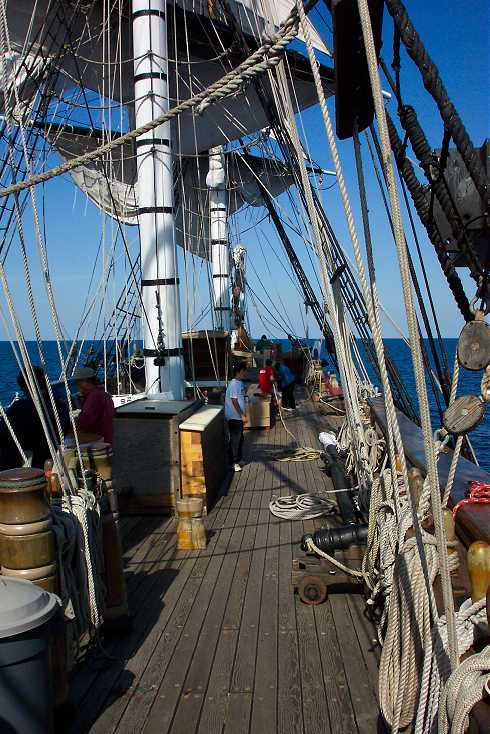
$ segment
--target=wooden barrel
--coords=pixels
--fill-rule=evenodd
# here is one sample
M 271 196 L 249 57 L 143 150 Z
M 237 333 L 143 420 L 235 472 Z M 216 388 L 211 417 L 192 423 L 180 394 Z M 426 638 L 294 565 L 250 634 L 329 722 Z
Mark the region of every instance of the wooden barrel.
M 176 531 L 177 537 L 177 548 L 180 550 L 202 550 L 206 548 L 206 537 L 205 530 L 202 518 L 203 504 L 202 498 L 198 497 L 188 497 L 177 500 L 176 504 L 178 519 Z
M 176 507 L 178 518 L 198 518 L 202 516 L 203 508 L 203 501 L 201 497 L 196 497 L 189 496 L 176 500 Z
M 18 577 L 29 580 L 49 592 L 59 594 L 55 539 L 52 527 L 51 511 L 46 491 L 47 487 L 46 478 L 42 470 L 30 468 L 19 468 L 0 472 L 0 553 L 1 571 L 2 575 Z M 60 705 L 66 701 L 68 692 L 66 649 L 64 629 L 54 638 L 51 651 L 55 691 L 55 705 Z
M 43 470 L 24 467 L 0 472 L 0 519 L 3 524 L 12 525 L 18 525 L 38 522 L 50 517 L 50 510 L 46 495 L 46 480 Z
M 2 566 L 12 570 L 32 569 L 41 567 L 52 563 L 56 556 L 54 538 L 52 527 L 52 519 L 49 517 L 42 521 L 20 525 L 8 525 L 0 522 L 0 556 L 2 560 Z
M 113 451 L 110 444 L 102 442 L 96 442 L 85 447 L 81 448 L 81 458 L 85 469 L 94 471 L 105 481 L 112 481 L 112 461 Z
M 27 579 L 36 582 L 43 580 L 43 588 L 52 586 L 56 577 L 56 553 L 50 508 L 46 493 L 46 481 L 43 470 L 29 468 L 20 468 L 0 472 L 0 548 L 1 568 L 3 574 Z

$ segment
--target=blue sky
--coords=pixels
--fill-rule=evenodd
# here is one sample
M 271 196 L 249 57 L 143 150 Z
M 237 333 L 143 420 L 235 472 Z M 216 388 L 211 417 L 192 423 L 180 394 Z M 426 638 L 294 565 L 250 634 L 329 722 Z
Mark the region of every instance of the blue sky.
M 474 143 L 479 146 L 489 133 L 489 39 L 488 4 L 480 1 L 471 3 L 414 0 L 406 3 L 410 15 L 440 71 L 446 87 L 460 114 Z M 45 188 L 46 234 L 51 270 L 59 313 L 68 337 L 73 335 L 79 320 L 101 235 L 101 218 L 99 213 L 67 179 L 49 182 Z M 277 310 L 282 328 L 274 324 L 262 304 L 256 308 L 249 299 L 249 316 L 252 335 L 264 332 L 282 338 L 286 329 L 303 336 L 304 330 L 301 302 L 296 290 L 275 253 L 282 253 L 281 245 L 272 228 L 266 221 L 257 229 L 249 229 L 250 218 L 242 217 L 233 231 L 233 238 L 241 241 L 247 247 L 249 261 L 248 278 L 259 299 L 275 314 Z M 371 176 L 368 180 L 368 196 L 380 294 L 383 302 L 395 319 L 404 327 L 404 313 L 395 250 L 377 188 Z M 435 104 L 424 89 L 418 71 L 403 51 L 402 56 L 402 88 L 405 100 L 416 108 L 432 147 L 440 147 L 443 129 Z M 420 240 L 444 336 L 456 336 L 463 326 L 432 249 L 423 231 L 419 228 Z M 306 131 L 313 158 L 325 168 L 332 168 L 320 113 L 316 106 L 304 112 L 302 122 Z M 31 213 L 27 211 L 24 222 L 31 260 L 43 337 L 48 339 L 53 336 L 46 300 L 39 285 L 39 271 Z M 26 335 L 32 338 L 33 330 L 27 310 L 19 255 L 13 251 L 6 266 Z M 339 238 L 350 254 L 350 244 L 336 185 L 324 193 L 324 205 Z M 339 146 L 355 215 L 359 213 L 351 141 L 343 141 Z M 203 272 L 199 285 L 192 288 L 192 293 L 181 293 L 184 306 L 183 327 L 188 326 L 185 307 L 195 296 L 197 312 L 204 303 L 207 281 Z M 392 21 L 385 10 L 383 56 L 389 65 L 392 54 Z M 293 237 L 300 258 L 313 284 L 317 280 L 303 244 Z M 123 249 L 118 246 L 116 271 L 122 277 L 125 267 Z M 315 11 L 311 17 L 325 30 L 323 18 L 330 17 L 321 3 L 321 17 Z M 129 245 L 133 253 L 137 251 L 136 231 L 131 228 L 128 232 Z M 475 288 L 464 271 L 460 272 L 471 298 Z M 108 311 L 119 286 L 111 282 L 109 286 Z M 310 336 L 316 336 L 319 330 L 309 317 Z M 392 327 L 387 323 L 385 336 L 396 336 Z M 263 216 L 263 212 L 253 211 L 253 222 Z M 180 267 L 181 284 L 185 281 L 182 257 Z M 111 237 L 111 224 L 106 227 L 107 243 Z M 393 116 L 397 114 L 393 101 L 389 106 Z M 334 103 L 332 99 L 328 104 L 334 116 Z M 283 197 L 280 202 L 287 210 L 288 204 Z M 39 189 L 38 200 L 40 206 L 43 196 Z M 100 263 L 96 271 L 96 278 L 100 278 Z M 360 219 L 357 215 L 358 230 L 361 235 Z

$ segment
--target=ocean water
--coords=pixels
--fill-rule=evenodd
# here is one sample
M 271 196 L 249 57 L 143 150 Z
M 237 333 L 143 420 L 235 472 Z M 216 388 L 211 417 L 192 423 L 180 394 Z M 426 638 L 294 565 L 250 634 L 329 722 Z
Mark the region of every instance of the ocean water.
M 15 394 L 17 389 L 16 380 L 18 372 L 18 366 L 9 343 L 0 341 L 0 401 L 3 406 L 7 406 Z M 410 352 L 404 341 L 397 339 L 386 339 L 385 344 L 398 368 L 409 393 L 417 407 L 417 400 Z M 482 467 L 490 472 L 490 406 L 483 421 L 470 435 L 472 444 Z M 458 396 L 465 394 L 479 395 L 480 390 L 481 372 L 471 372 L 461 368 L 459 381 Z M 60 365 L 55 342 L 45 342 L 44 346 L 49 376 L 53 380 L 59 379 Z M 444 345 L 451 371 L 457 344 L 457 339 L 444 339 Z M 440 423 L 436 402 L 429 387 L 429 396 L 434 430 L 439 427 Z M 40 364 L 36 342 L 28 342 L 28 350 L 33 364 Z M 281 343 L 284 351 L 289 350 L 290 346 L 288 341 L 283 339 L 273 339 Z M 377 382 L 367 361 L 368 372 L 375 385 Z M 302 341 L 314 347 L 315 340 Z M 85 343 L 84 352 L 89 348 L 90 344 Z M 328 354 L 320 355 L 328 360 Z

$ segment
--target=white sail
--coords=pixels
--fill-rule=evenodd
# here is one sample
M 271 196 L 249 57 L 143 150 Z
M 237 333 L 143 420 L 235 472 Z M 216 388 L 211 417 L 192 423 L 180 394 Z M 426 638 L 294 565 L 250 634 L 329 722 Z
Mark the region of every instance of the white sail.
M 102 211 L 119 219 L 124 224 L 137 225 L 138 197 L 134 186 L 136 179 L 136 162 L 132 145 L 127 144 L 114 150 L 109 161 L 97 160 L 86 166 L 79 167 L 71 171 L 72 180 Z M 206 184 L 206 166 L 201 162 L 199 166 L 196 157 L 176 158 L 175 169 L 176 238 L 178 245 L 199 256 L 209 258 L 209 239 L 208 192 Z M 226 160 L 229 200 L 228 215 L 232 215 L 246 205 L 261 206 L 263 202 L 257 182 L 259 177 L 274 198 L 294 184 L 293 176 L 279 162 L 252 155 L 239 155 L 229 152 L 225 154 Z M 67 132 L 48 134 L 48 138 L 63 159 L 68 160 L 95 148 L 101 143 L 100 139 Z

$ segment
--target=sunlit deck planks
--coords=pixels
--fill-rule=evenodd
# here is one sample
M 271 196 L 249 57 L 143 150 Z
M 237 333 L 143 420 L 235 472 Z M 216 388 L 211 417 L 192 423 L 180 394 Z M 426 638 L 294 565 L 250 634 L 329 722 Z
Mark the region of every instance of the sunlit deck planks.
M 276 463 L 271 454 L 292 443 L 280 422 L 269 431 L 250 431 L 246 437 L 246 469 L 233 477 L 230 487 L 207 518 L 209 541 L 206 551 L 199 553 L 178 553 L 175 548 L 174 522 L 168 519 L 128 518 L 123 521 L 127 581 L 134 628 L 128 636 L 103 646 L 110 659 L 97 650 L 73 677 L 71 699 L 79 710 L 69 732 L 171 734 L 266 733 L 303 734 L 369 733 L 383 730 L 378 721 L 376 656 L 373 650 L 374 631 L 362 615 L 363 603 L 359 596 L 331 595 L 325 604 L 317 607 L 304 606 L 293 593 L 291 583 L 291 562 L 302 533 L 314 528 L 313 522 L 278 522 L 267 509 L 272 495 L 332 488 L 319 463 Z M 287 424 L 303 445 L 317 446 L 318 431 L 326 425 L 314 404 L 305 400 Z

